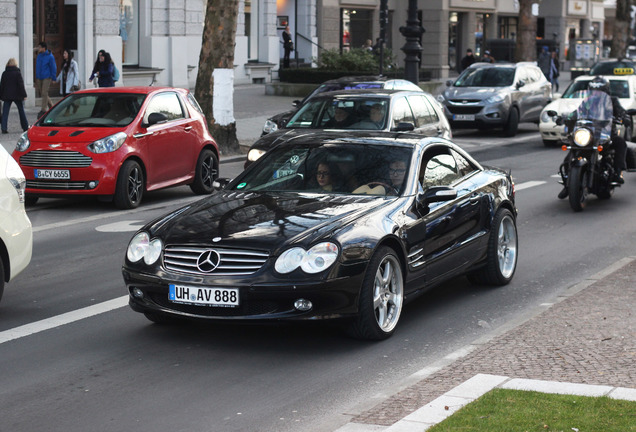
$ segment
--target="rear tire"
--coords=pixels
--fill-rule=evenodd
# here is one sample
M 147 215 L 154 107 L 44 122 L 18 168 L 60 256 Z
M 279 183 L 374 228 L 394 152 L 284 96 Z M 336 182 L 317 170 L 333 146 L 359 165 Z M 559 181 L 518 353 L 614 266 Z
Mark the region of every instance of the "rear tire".
M 576 212 L 580 212 L 585 208 L 587 199 L 588 192 L 586 184 L 587 182 L 587 170 L 583 167 L 572 167 L 569 174 L 568 180 L 569 202 L 572 209 Z
M 212 150 L 208 149 L 204 149 L 200 154 L 197 161 L 194 180 L 190 185 L 191 190 L 196 194 L 200 195 L 213 193 L 213 183 L 218 176 L 218 161 L 216 156 Z
M 512 137 L 516 135 L 518 129 L 519 117 L 519 113 L 515 107 L 511 107 L 508 118 L 503 130 L 506 137 Z
M 118 175 L 114 199 L 114 203 L 117 208 L 124 209 L 130 209 L 138 207 L 143 196 L 145 182 L 144 178 L 144 174 L 139 164 L 135 161 L 131 160 L 127 160 L 122 166 Z
M 514 275 L 516 269 L 518 254 L 518 240 L 516 222 L 510 210 L 501 207 L 496 213 L 489 236 L 487 254 L 487 262 L 485 267 L 468 275 L 469 282 L 479 285 L 494 285 L 499 286 L 508 284 Z
M 367 340 L 382 340 L 391 336 L 395 330 L 399 320 L 404 300 L 404 281 L 400 261 L 393 250 L 388 247 L 381 247 L 373 256 L 370 261 L 362 284 L 359 299 L 359 315 L 352 323 L 349 329 L 349 334 L 355 338 Z
M 3 295 L 5 283 L 5 272 L 3 263 L 1 259 L 0 260 L 0 300 L 1 300 Z

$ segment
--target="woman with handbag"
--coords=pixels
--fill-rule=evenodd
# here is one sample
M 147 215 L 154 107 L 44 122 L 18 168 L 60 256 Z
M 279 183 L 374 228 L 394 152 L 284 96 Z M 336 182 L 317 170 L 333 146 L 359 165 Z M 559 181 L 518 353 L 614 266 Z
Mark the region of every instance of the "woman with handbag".
M 18 109 L 19 116 L 22 129 L 26 131 L 29 127 L 24 108 L 23 102 L 27 97 L 26 91 L 21 73 L 15 58 L 10 58 L 7 63 L 5 70 L 0 79 L 0 98 L 3 102 L 1 130 L 3 134 L 8 133 L 7 125 L 9 112 L 11 104 L 14 103 Z
M 79 90 L 79 77 L 78 64 L 73 58 L 73 52 L 64 49 L 63 54 L 63 63 L 59 74 L 57 80 L 60 84 L 60 94 L 64 96 L 75 91 Z

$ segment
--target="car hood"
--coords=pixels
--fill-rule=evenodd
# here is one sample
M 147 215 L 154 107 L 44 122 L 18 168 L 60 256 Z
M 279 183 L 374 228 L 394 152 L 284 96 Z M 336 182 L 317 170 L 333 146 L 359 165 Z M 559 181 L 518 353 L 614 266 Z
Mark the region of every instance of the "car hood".
M 551 102 L 542 110 L 544 111 L 551 110 L 555 111 L 560 115 L 566 115 L 576 110 L 580 103 L 581 103 L 582 99 L 578 98 L 560 98 Z
M 396 200 L 382 197 L 313 194 L 307 193 L 256 193 L 229 191 L 221 191 L 205 199 L 184 207 L 153 222 L 146 227 L 152 237 L 159 236 L 166 245 L 205 245 L 217 242 L 226 246 L 274 251 L 289 244 L 309 244 L 370 213 Z
M 61 144 L 57 149 L 63 149 L 66 145 L 90 143 L 124 130 L 121 128 L 103 128 L 89 127 L 85 128 L 77 127 L 72 127 L 32 126 L 28 132 L 28 137 L 32 144 L 36 143 L 55 144 Z
M 282 113 L 277 114 L 269 118 L 269 120 L 276 123 L 279 127 L 283 127 L 286 123 L 296 111 L 295 108 L 294 110 L 290 110 Z
M 488 87 L 450 87 L 445 90 L 444 94 L 447 99 L 464 99 L 481 100 L 486 99 L 496 94 L 508 91 L 508 87 L 500 87 L 496 88 Z
M 317 142 L 318 142 L 326 138 L 334 138 L 334 130 L 314 129 L 304 129 L 296 128 L 294 129 L 282 129 L 272 133 L 262 136 L 252 145 L 251 149 L 269 150 L 280 143 L 289 141 L 298 138 L 309 136 Z M 379 131 L 374 131 L 352 130 L 349 132 L 355 132 L 355 137 L 368 137 L 372 138 L 377 136 Z

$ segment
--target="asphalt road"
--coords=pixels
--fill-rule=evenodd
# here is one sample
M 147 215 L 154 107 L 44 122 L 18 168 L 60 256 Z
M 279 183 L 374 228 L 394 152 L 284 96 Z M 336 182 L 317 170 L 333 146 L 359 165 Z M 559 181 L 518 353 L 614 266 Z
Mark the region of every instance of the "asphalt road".
M 349 418 L 408 385 L 419 370 L 496 329 L 525 310 L 551 301 L 558 293 L 634 251 L 636 173 L 627 175 L 626 184 L 608 201 L 591 200 L 583 213 L 573 213 L 566 202 L 555 199 L 560 187 L 553 178 L 564 152 L 544 148 L 535 125 L 523 125 L 518 136 L 509 140 L 497 132 L 456 131 L 455 140 L 484 164 L 511 169 L 516 182 L 520 246 L 518 270 L 511 284 L 499 289 L 476 288 L 461 277 L 441 286 L 406 306 L 397 333 L 382 343 L 367 343 L 348 339 L 336 327 L 316 325 L 287 325 L 193 324 L 170 327 L 154 325 L 127 307 L 126 293 L 120 270 L 128 240 L 139 225 L 196 198 L 186 186 L 148 194 L 140 208 L 134 211 L 117 211 L 109 204 L 86 200 L 41 199 L 29 212 L 35 230 L 33 259 L 27 270 L 6 287 L 0 308 L 0 431 L 299 431 L 330 431 L 347 422 Z M 222 163 L 221 174 L 230 178 L 240 170 L 243 162 Z

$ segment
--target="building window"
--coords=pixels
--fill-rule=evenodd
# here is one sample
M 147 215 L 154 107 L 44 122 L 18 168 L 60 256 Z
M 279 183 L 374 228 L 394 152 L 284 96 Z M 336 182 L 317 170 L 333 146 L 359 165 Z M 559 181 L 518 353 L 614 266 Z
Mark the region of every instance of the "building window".
M 369 9 L 341 9 L 341 51 L 348 51 L 352 48 L 362 48 L 367 40 L 375 41 L 372 34 L 373 20 L 373 15 L 374 11 Z
M 122 40 L 122 63 L 126 66 L 137 66 L 139 63 L 139 0 L 120 0 L 120 36 Z

